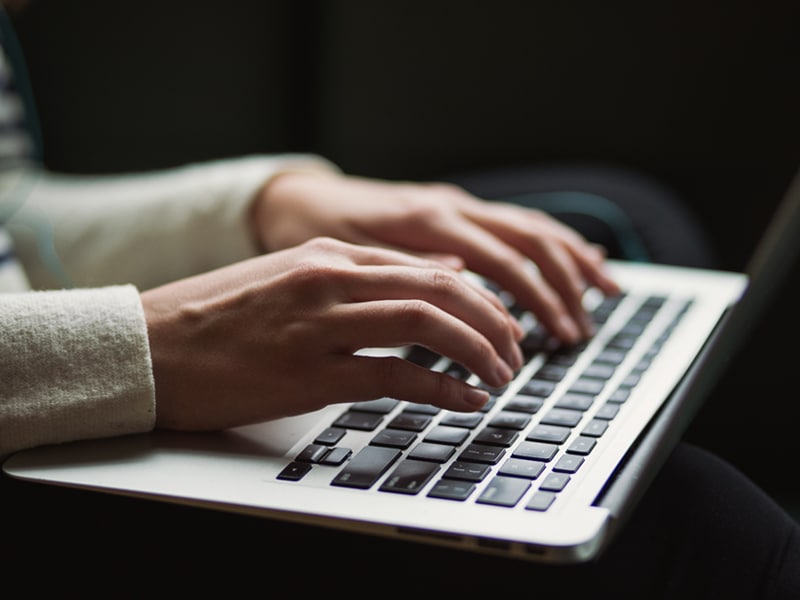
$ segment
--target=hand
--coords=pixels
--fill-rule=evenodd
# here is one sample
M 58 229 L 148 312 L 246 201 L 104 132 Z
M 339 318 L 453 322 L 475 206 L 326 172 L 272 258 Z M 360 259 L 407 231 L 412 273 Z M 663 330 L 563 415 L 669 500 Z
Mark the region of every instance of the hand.
M 156 388 L 157 427 L 188 430 L 218 429 L 308 412 L 332 403 L 364 400 L 389 396 L 466 412 L 480 408 L 488 399 L 488 394 L 463 382 L 397 358 L 356 355 L 363 348 L 421 344 L 466 366 L 492 387 L 505 385 L 522 363 L 518 342 L 523 332 L 496 297 L 439 263 L 387 249 L 357 246 L 330 239 L 315 240 L 141 293 L 149 333 Z
M 619 293 L 619 287 L 604 272 L 605 254 L 601 249 L 588 243 L 576 232 L 541 212 L 506 203 L 484 202 L 451 185 L 398 183 L 328 174 L 299 172 L 279 175 L 266 185 L 254 206 L 254 221 L 258 236 L 268 252 L 290 247 L 317 236 L 328 236 L 354 243 L 391 248 L 422 254 L 457 268 L 468 268 L 492 280 L 512 294 L 519 305 L 531 310 L 552 333 L 568 343 L 592 335 L 592 325 L 583 308 L 582 297 L 587 286 L 596 286 L 609 295 Z

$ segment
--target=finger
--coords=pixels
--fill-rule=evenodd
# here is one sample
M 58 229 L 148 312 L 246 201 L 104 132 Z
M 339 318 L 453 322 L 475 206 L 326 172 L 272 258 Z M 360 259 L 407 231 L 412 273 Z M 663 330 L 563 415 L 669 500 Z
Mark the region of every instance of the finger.
M 364 348 L 390 348 L 416 344 L 424 346 L 437 353 L 448 357 L 462 365 L 493 387 L 501 387 L 507 384 L 513 376 L 514 370 L 490 340 L 483 334 L 460 319 L 434 305 L 422 300 L 385 300 L 338 305 L 327 312 L 326 330 L 330 332 L 329 347 L 330 352 L 350 355 Z
M 470 412 L 481 409 L 489 399 L 489 393 L 443 373 L 436 372 L 409 362 L 398 357 L 369 357 L 368 356 L 342 356 L 340 360 L 331 365 L 329 377 L 337 382 L 334 402 L 357 401 L 389 397 L 421 404 L 430 404 L 448 410 L 463 412 Z
M 468 219 L 461 217 L 444 222 L 433 220 L 427 224 L 425 236 L 441 247 L 446 247 L 463 258 L 469 268 L 491 279 L 511 293 L 521 305 L 533 311 L 546 327 L 558 337 L 568 342 L 576 342 L 582 337 L 580 329 L 567 305 L 550 282 L 543 278 L 535 276 L 530 266 L 530 260 L 518 250 L 486 229 Z M 416 236 L 418 244 L 421 235 Z
M 487 337 L 505 360 L 515 370 L 522 366 L 522 356 L 517 342 L 523 334 L 521 327 L 509 313 L 498 297 L 483 287 L 451 271 L 432 269 L 413 269 L 391 266 L 387 267 L 366 267 L 358 272 L 359 276 L 350 282 L 349 291 L 352 301 L 359 302 L 394 299 L 399 300 L 421 300 L 432 304 L 461 320 Z

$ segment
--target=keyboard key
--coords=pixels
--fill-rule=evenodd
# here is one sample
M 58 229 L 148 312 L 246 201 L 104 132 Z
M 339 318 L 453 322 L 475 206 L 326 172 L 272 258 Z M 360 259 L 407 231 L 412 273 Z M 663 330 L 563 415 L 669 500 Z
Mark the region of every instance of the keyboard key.
M 473 441 L 479 444 L 485 444 L 493 446 L 510 447 L 516 440 L 519 434 L 516 430 L 488 427 L 479 432 L 476 436 Z
M 357 453 L 350 461 L 335 477 L 331 483 L 332 485 L 363 489 L 368 489 L 381 477 L 402 454 L 400 450 L 376 446 L 366 446 Z
M 472 494 L 476 487 L 475 484 L 471 483 L 453 480 L 447 480 L 443 479 L 436 482 L 428 494 L 429 497 L 461 501 L 465 500 Z
M 608 380 L 613 376 L 615 369 L 612 365 L 596 362 L 589 365 L 582 374 L 583 377 L 594 379 Z
M 556 492 L 562 491 L 569 482 L 571 478 L 568 474 L 560 473 L 550 473 L 543 481 L 540 485 L 540 490 Z
M 459 455 L 459 460 L 487 464 L 497 464 L 505 453 L 505 449 L 501 447 L 496 447 L 480 444 L 471 444 Z
M 315 438 L 314 443 L 323 445 L 332 446 L 340 442 L 346 433 L 346 429 L 337 427 L 329 427 L 324 430 Z
M 557 495 L 551 492 L 537 491 L 531 498 L 527 504 L 526 509 L 538 511 L 546 511 L 552 504 Z
M 583 413 L 579 411 L 559 408 L 553 408 L 541 417 L 541 423 L 547 425 L 553 425 L 565 427 L 573 427 L 578 424 L 583 417 Z
M 283 469 L 277 476 L 277 479 L 289 481 L 299 481 L 311 470 L 312 466 L 310 463 L 292 462 Z
M 558 451 L 558 445 L 529 441 L 523 441 L 516 447 L 512 453 L 512 457 L 545 462 L 550 461 Z
M 595 437 L 600 437 L 604 434 L 608 427 L 608 422 L 604 420 L 594 419 L 588 423 L 581 433 L 582 436 Z
M 565 393 L 556 404 L 554 407 L 583 411 L 587 410 L 594 401 L 594 397 L 586 394 Z
M 377 399 L 355 403 L 351 406 L 351 410 L 363 412 L 371 412 L 383 414 L 387 414 L 393 410 L 398 405 L 400 401 L 392 398 L 385 397 Z
M 338 466 L 344 463 L 352 454 L 352 450 L 344 447 L 334 447 L 320 460 L 320 464 L 331 466 Z
M 560 444 L 564 442 L 569 436 L 571 432 L 570 428 L 541 424 L 535 426 L 529 433 L 525 439 L 533 441 L 550 442 Z
M 442 356 L 422 346 L 414 345 L 409 350 L 405 358 L 409 361 L 417 365 L 427 368 L 432 368 Z
M 300 462 L 317 463 L 329 452 L 329 448 L 327 446 L 316 444 L 309 444 L 298 454 L 295 460 Z
M 569 389 L 569 393 L 573 393 L 586 394 L 595 396 L 601 393 L 605 385 L 605 381 L 602 380 L 579 377 L 572 385 Z
M 386 428 L 381 431 L 370 441 L 370 445 L 381 446 L 404 449 L 408 448 L 416 440 L 416 432 L 391 429 Z
M 529 414 L 534 414 L 538 412 L 542 406 L 544 402 L 543 398 L 518 394 L 515 397 L 508 401 L 505 407 L 509 410 L 519 412 L 523 412 Z
M 473 463 L 462 461 L 455 461 L 447 470 L 442 478 L 453 479 L 476 482 L 480 482 L 487 476 L 491 469 L 490 465 Z
M 410 459 L 406 459 L 399 463 L 395 469 L 391 472 L 383 484 L 378 488 L 382 491 L 394 492 L 412 495 L 416 494 L 425 486 L 440 469 L 438 465 L 434 463 Z
M 527 414 L 508 411 L 504 410 L 496 414 L 489 423 L 490 427 L 506 428 L 518 430 L 524 429 L 530 423 L 530 416 Z
M 581 467 L 585 460 L 582 456 L 566 454 L 559 458 L 559 459 L 553 467 L 553 471 L 563 473 L 575 473 Z
M 596 439 L 589 437 L 580 436 L 574 440 L 567 449 L 567 452 L 571 454 L 586 455 L 590 454 L 596 445 L 597 443 Z
M 387 426 L 396 429 L 408 430 L 418 432 L 423 431 L 430 423 L 432 419 L 432 416 L 428 415 L 404 411 L 393 418 Z
M 470 431 L 462 428 L 449 427 L 445 426 L 435 426 L 425 436 L 424 441 L 432 443 L 437 443 L 457 446 L 462 444 L 470 435 Z
M 479 412 L 480 413 L 449 413 L 443 416 L 439 423 L 439 425 L 471 429 L 477 426 L 483 419 L 485 415 Z
M 544 398 L 549 397 L 557 385 L 553 382 L 535 379 L 531 379 L 522 386 L 520 393 L 527 395 L 540 397 Z
M 520 477 L 528 479 L 537 479 L 545 468 L 545 463 L 533 460 L 529 460 L 513 457 L 506 460 L 498 471 L 499 474 L 514 477 Z
M 525 479 L 511 477 L 495 476 L 489 483 L 477 499 L 476 503 L 510 507 L 516 505 L 531 485 L 529 481 Z
M 337 427 L 367 431 L 375 430 L 384 418 L 383 414 L 358 411 L 354 410 L 349 410 L 344 413 L 332 424 Z
M 413 458 L 419 460 L 423 460 L 440 463 L 447 462 L 453 455 L 457 451 L 454 447 L 446 445 L 421 442 L 409 453 L 409 458 Z
M 616 403 L 608 402 L 598 409 L 594 416 L 597 419 L 609 420 L 613 420 L 617 415 L 619 411 L 619 405 Z

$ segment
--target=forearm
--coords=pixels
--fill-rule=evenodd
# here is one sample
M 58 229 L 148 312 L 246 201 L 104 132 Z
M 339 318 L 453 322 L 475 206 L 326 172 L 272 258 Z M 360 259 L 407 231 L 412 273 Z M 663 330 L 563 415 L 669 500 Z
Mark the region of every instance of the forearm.
M 88 290 L 36 292 L 0 295 L 0 403 L 0 456 L 24 448 L 45 444 L 150 431 L 155 422 L 155 394 L 146 326 L 138 292 L 132 285 Z
M 296 155 L 275 155 L 217 161 L 152 173 L 122 176 L 67 176 L 41 175 L 22 207 L 9 224 L 18 253 L 34 288 L 41 289 L 73 285 L 78 287 L 133 283 L 142 290 L 252 256 L 258 252 L 248 220 L 249 208 L 259 189 L 276 173 L 297 169 L 333 169 L 330 164 L 314 156 Z M 54 267 L 42 259 L 40 243 L 52 239 L 59 262 L 70 281 L 60 281 L 54 273 Z

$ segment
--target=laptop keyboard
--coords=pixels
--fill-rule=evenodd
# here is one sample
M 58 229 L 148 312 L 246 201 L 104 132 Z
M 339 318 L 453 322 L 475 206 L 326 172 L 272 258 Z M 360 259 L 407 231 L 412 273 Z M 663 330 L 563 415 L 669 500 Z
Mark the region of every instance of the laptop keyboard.
M 313 469 L 330 469 L 330 485 L 408 495 L 422 494 L 445 500 L 514 507 L 523 502 L 527 510 L 547 511 L 579 470 L 584 469 L 650 363 L 690 304 L 683 302 L 663 328 L 633 362 L 625 360 L 667 300 L 659 295 L 639 298 L 624 294 L 600 300 L 590 314 L 604 342 L 564 348 L 543 332 L 530 314 L 510 306 L 529 327 L 521 345 L 527 363 L 508 386 L 501 389 L 488 388 L 491 401 L 478 413 L 458 413 L 389 398 L 351 404 L 281 471 L 278 480 L 301 481 Z M 435 368 L 465 381 L 475 377 L 460 365 L 421 347 L 412 347 L 406 359 L 428 368 Z M 347 444 L 350 431 L 369 432 L 369 442 L 358 449 Z M 608 331 L 610 318 L 622 303 L 626 305 L 625 319 L 615 319 L 614 331 Z

